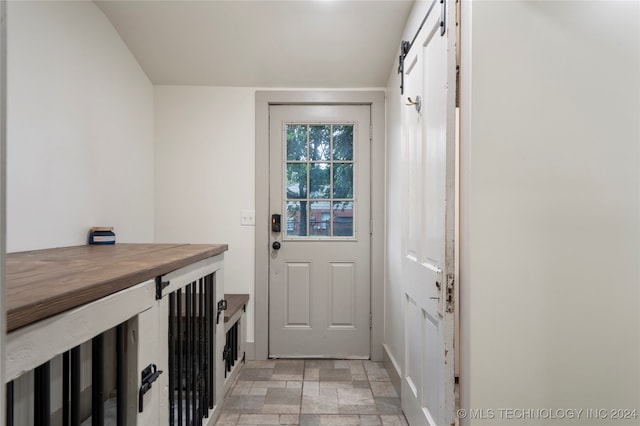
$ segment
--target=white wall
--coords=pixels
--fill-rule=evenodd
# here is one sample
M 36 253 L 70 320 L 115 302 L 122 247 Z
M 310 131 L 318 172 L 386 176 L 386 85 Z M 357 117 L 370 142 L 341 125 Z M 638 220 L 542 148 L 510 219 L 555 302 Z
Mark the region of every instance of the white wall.
M 638 422 L 588 419 L 557 421 L 507 419 L 498 408 L 630 408 L 640 408 L 640 272 L 640 173 L 640 4 L 636 2 L 482 2 L 463 2 L 462 30 L 462 236 L 462 403 L 465 408 L 494 409 L 495 419 L 466 421 L 473 425 L 563 424 L 600 425 Z
M 5 270 L 6 266 L 5 256 L 6 248 L 6 58 L 6 0 L 0 0 L 0 314 L 0 329 L 5 330 L 5 281 L 6 274 Z M 5 343 L 6 337 L 4 332 L 0 334 L 0 359 L 5 360 Z M 4 362 L 0 361 L 0 383 L 5 383 L 5 369 Z M 5 404 L 0 404 L 0 419 L 5 418 Z M 5 388 L 0 386 L 0 401 L 5 401 Z
M 404 215 L 401 208 L 403 191 L 402 182 L 402 163 L 401 116 L 400 77 L 395 69 L 391 73 L 387 87 L 387 110 L 386 187 L 387 200 L 386 207 L 386 260 L 384 317 L 385 321 L 384 344 L 386 354 L 395 366 L 399 375 L 404 367 L 404 322 L 401 260 L 402 262 L 402 222 Z
M 13 2 L 8 2 L 7 199 L 7 250 L 14 251 L 85 244 L 89 227 L 98 225 L 115 227 L 118 242 L 153 242 L 153 89 L 150 82 L 105 16 L 92 2 Z
M 244 88 L 191 87 L 181 86 L 155 86 L 155 242 L 224 243 L 230 246 L 225 255 L 225 293 L 247 293 L 251 295 L 247 313 L 247 340 L 254 341 L 253 297 L 254 287 L 254 248 L 255 226 L 240 226 L 241 209 L 255 209 L 255 159 L 255 89 Z

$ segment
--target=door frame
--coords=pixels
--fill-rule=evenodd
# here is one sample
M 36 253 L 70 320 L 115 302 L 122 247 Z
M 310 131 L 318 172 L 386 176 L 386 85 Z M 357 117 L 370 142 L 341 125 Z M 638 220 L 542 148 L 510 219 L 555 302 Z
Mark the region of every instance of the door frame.
M 248 342 L 248 359 L 263 360 L 268 359 L 269 325 L 269 228 L 270 224 L 269 203 L 269 111 L 270 105 L 369 105 L 371 109 L 371 234 L 370 262 L 371 274 L 371 297 L 370 304 L 372 313 L 370 346 L 371 361 L 383 361 L 384 303 L 384 279 L 386 271 L 384 265 L 385 218 L 384 214 L 385 196 L 384 186 L 386 170 L 385 157 L 386 140 L 385 135 L 385 94 L 384 90 L 368 91 L 256 91 L 255 105 L 256 109 L 255 184 L 255 279 L 254 300 L 255 312 L 254 345 Z M 374 173 L 376 169 L 382 173 Z
M 6 285 L 6 262 L 5 258 L 6 246 L 6 178 L 7 174 L 6 169 L 6 155 L 7 101 L 7 0 L 0 0 L 0 331 L 0 366 L 0 407 L 0 419 L 5 419 L 5 377 L 6 323 L 5 295 Z

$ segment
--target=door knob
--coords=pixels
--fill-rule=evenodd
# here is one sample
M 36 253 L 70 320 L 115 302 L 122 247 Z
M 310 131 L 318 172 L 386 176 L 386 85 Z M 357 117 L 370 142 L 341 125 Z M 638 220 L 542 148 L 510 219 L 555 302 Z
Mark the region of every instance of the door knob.
M 416 96 L 415 100 L 411 100 L 413 99 L 410 97 L 407 98 L 407 102 L 406 105 L 409 106 L 413 105 L 418 113 L 420 112 L 421 108 L 421 103 L 422 101 L 420 96 Z
M 274 241 L 272 245 L 272 248 L 275 250 L 279 250 L 281 247 L 281 243 L 277 241 Z

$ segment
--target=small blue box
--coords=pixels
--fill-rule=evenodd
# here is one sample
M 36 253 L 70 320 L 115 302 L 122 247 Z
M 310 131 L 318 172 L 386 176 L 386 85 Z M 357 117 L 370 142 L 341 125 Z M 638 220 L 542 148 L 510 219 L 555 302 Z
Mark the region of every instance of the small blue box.
M 113 228 L 105 227 L 95 228 L 91 228 L 89 235 L 89 244 L 96 245 L 111 244 L 115 244 L 115 233 L 113 232 Z

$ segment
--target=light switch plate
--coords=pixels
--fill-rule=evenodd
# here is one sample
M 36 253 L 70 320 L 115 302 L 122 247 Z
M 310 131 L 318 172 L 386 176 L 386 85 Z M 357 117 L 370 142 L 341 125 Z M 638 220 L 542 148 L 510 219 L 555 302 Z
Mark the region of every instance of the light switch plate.
M 243 210 L 245 209 L 241 210 L 241 225 L 244 226 L 255 226 L 255 210 Z

